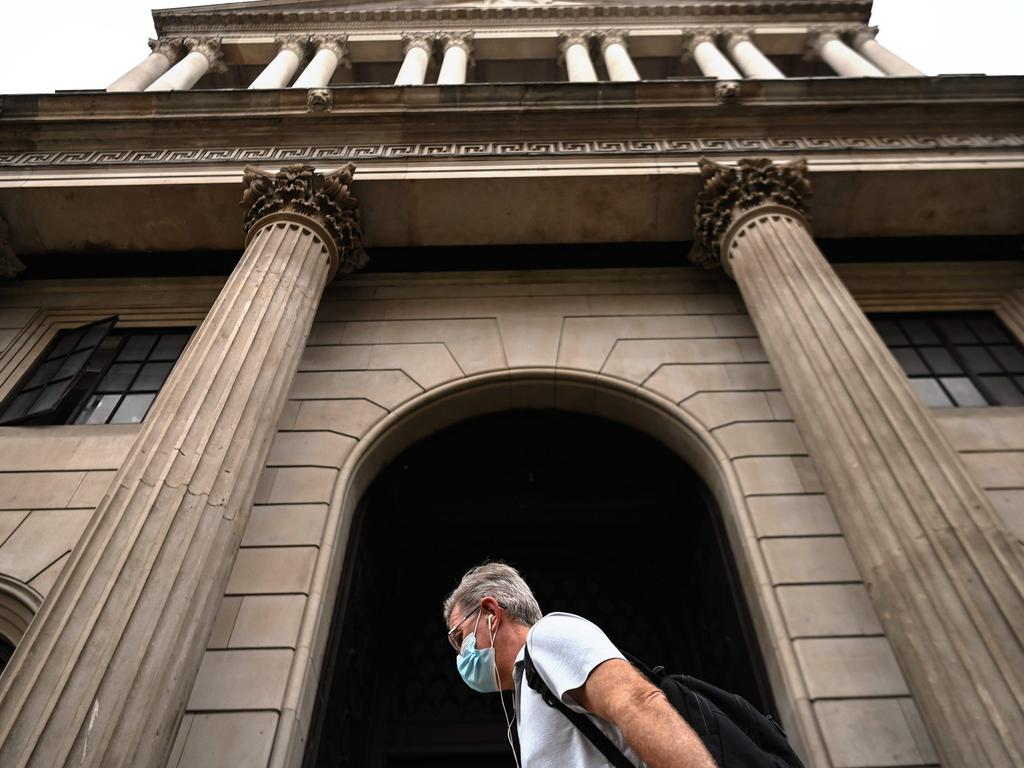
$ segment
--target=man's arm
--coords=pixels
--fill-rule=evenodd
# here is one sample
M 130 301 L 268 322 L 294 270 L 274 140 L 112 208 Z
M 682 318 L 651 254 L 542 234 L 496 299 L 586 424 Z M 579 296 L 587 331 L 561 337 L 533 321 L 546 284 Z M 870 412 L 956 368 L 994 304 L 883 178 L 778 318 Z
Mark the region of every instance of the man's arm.
M 643 676 L 628 662 L 622 659 L 608 659 L 592 670 L 583 686 L 568 692 L 576 702 L 589 711 L 617 726 L 630 746 L 643 760 L 648 768 L 715 768 L 715 763 L 697 735 L 668 701 L 662 692 Z

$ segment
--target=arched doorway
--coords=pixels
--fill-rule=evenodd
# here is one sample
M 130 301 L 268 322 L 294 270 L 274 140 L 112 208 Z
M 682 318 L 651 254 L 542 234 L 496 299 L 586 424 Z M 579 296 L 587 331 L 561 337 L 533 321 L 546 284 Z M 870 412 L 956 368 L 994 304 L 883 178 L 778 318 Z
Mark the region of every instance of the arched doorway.
M 459 680 L 444 634 L 440 603 L 466 569 L 486 559 L 501 559 L 518 566 L 533 587 L 544 611 L 568 610 L 595 620 L 618 645 L 653 663 L 700 676 L 742 694 L 764 709 L 774 711 L 716 507 L 702 482 L 679 457 L 653 439 L 627 427 L 595 417 L 547 409 L 483 415 L 439 431 L 407 449 L 382 470 L 363 497 L 353 525 L 307 755 L 307 765 L 371 768 L 512 766 L 498 697 L 474 694 Z

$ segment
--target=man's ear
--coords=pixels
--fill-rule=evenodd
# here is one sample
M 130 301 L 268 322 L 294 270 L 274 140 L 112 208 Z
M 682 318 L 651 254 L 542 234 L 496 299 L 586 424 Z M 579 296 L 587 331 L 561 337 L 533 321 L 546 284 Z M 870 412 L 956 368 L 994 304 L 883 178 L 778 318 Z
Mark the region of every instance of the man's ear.
M 493 614 L 496 618 L 493 620 L 495 627 L 500 619 L 500 606 L 495 598 L 491 597 L 484 597 L 481 604 L 483 611 L 488 614 Z

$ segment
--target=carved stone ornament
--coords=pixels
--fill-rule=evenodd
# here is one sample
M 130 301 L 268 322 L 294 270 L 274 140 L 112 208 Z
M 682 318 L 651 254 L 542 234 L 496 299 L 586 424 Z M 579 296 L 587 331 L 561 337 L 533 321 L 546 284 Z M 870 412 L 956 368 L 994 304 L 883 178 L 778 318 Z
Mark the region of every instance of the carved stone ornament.
M 811 59 L 820 56 L 822 50 L 827 43 L 834 40 L 841 40 L 842 29 L 834 27 L 817 27 L 809 30 L 806 41 L 807 49 L 806 57 Z
M 615 29 L 610 29 L 599 33 L 601 50 L 602 55 L 609 45 L 617 44 L 625 48 L 626 46 L 626 39 L 627 33 L 621 30 Z
M 805 217 L 807 213 L 806 201 L 811 197 L 811 189 L 807 174 L 807 161 L 803 159 L 777 164 L 766 158 L 742 158 L 736 166 L 724 166 L 702 157 L 698 162 L 702 179 L 702 189 L 696 199 L 694 229 L 695 242 L 689 258 L 694 263 L 710 269 L 721 265 L 721 246 L 731 225 L 744 212 L 766 205 L 786 206 Z
M 586 48 L 593 33 L 581 30 L 573 30 L 560 33 L 558 40 L 558 46 L 561 55 L 563 58 L 568 48 L 574 45 L 582 45 Z
M 305 60 L 308 54 L 309 45 L 310 41 L 308 36 L 302 35 L 285 35 L 277 38 L 276 40 L 279 52 L 286 50 L 293 52 L 301 61 Z
M 362 233 L 357 199 L 350 194 L 355 165 L 349 164 L 332 172 L 318 174 L 312 165 L 287 165 L 275 174 L 246 166 L 244 173 L 245 190 L 240 204 L 245 208 L 244 229 L 247 242 L 256 234 L 258 223 L 278 213 L 283 218 L 303 218 L 312 221 L 326 232 L 336 246 L 338 269 L 346 274 L 362 267 L 369 261 L 362 245 Z
M 684 30 L 682 38 L 682 60 L 685 61 L 691 58 L 696 47 L 702 43 L 709 42 L 715 45 L 717 39 L 721 33 L 721 30 L 714 28 L 693 28 Z
M 18 273 L 24 270 L 25 266 L 16 255 L 9 241 L 9 229 L 5 220 L 0 217 L 0 278 L 12 278 L 16 277 Z
M 472 58 L 473 50 L 472 42 L 475 35 L 474 31 L 465 31 L 461 32 L 442 33 L 439 38 L 445 51 L 452 47 L 458 47 L 464 50 L 469 58 Z
M 177 62 L 183 54 L 184 50 L 184 40 L 176 38 L 160 38 L 158 39 L 149 39 L 148 44 L 153 54 L 163 55 L 173 64 Z
M 189 52 L 198 52 L 204 55 L 207 59 L 210 66 L 210 70 L 215 73 L 221 73 L 225 72 L 227 68 L 223 61 L 223 53 L 221 47 L 221 39 L 218 37 L 191 37 L 185 39 L 184 43 Z
M 729 50 L 743 42 L 752 42 L 750 33 L 745 30 L 727 30 L 723 32 L 722 39 L 727 49 Z
M 716 102 L 720 104 L 732 103 L 738 100 L 741 93 L 741 86 L 740 82 L 732 80 L 726 81 L 719 81 L 715 83 L 715 94 Z
M 328 88 L 313 88 L 308 91 L 306 108 L 308 112 L 331 112 L 333 109 L 333 99 L 331 90 Z
M 876 26 L 867 26 L 850 33 L 849 37 L 851 42 L 855 47 L 868 40 L 872 40 L 876 38 L 879 32 L 879 28 Z
M 417 47 L 423 49 L 431 56 L 433 52 L 434 42 L 436 38 L 435 33 L 431 32 L 414 32 L 403 34 L 402 41 L 402 52 L 403 56 L 407 55 L 412 48 Z
M 339 64 L 348 69 L 352 69 L 352 64 L 349 53 L 348 44 L 348 36 L 345 34 L 337 35 L 325 35 L 315 36 L 311 38 L 311 42 L 317 51 L 324 49 L 331 51 L 339 60 Z

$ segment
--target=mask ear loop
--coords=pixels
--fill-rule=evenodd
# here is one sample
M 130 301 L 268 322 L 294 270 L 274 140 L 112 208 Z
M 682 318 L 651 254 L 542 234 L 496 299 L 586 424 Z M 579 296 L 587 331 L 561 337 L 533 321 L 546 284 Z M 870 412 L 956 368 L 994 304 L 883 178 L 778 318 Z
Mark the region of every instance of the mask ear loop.
M 515 710 L 510 720 L 505 703 L 503 691 L 500 686 L 500 679 L 498 675 L 497 665 L 494 665 L 494 671 L 496 687 L 498 692 L 507 726 L 506 736 L 512 752 L 516 768 L 520 768 L 518 757 L 511 734 L 511 730 L 515 720 Z M 493 648 L 496 635 L 496 631 L 491 627 L 493 615 L 488 617 L 488 627 L 490 631 L 490 635 L 491 647 Z

